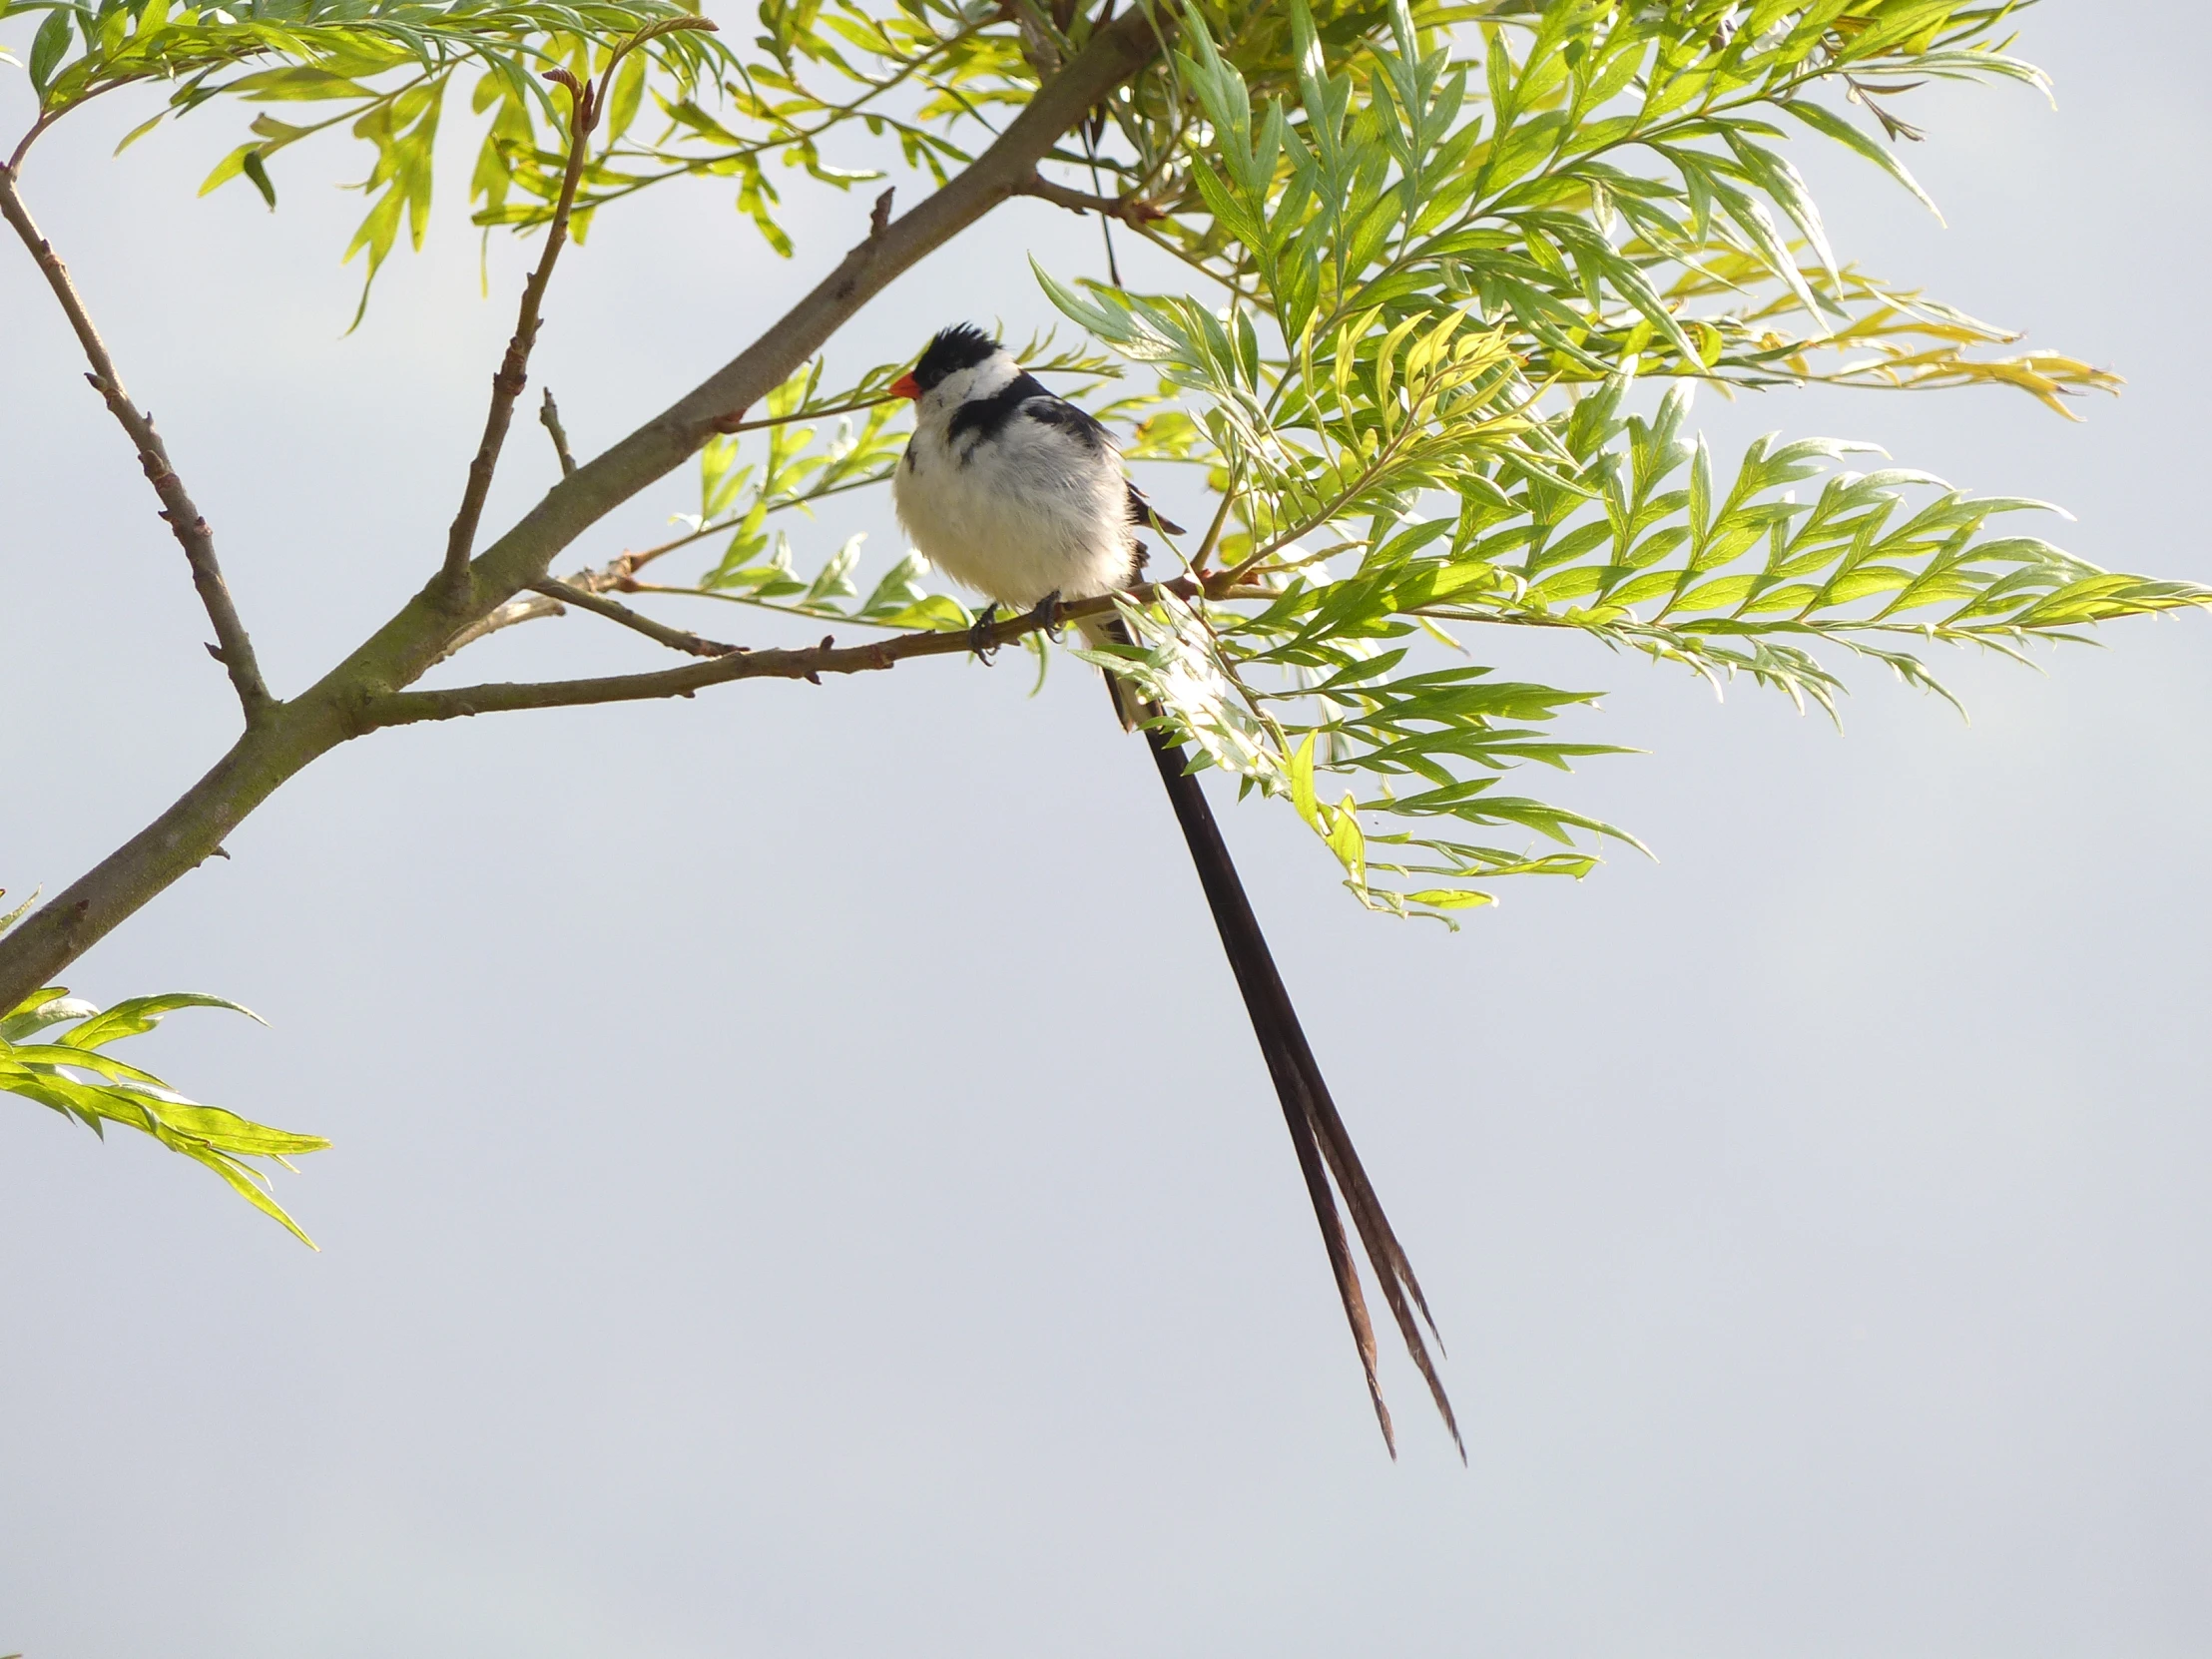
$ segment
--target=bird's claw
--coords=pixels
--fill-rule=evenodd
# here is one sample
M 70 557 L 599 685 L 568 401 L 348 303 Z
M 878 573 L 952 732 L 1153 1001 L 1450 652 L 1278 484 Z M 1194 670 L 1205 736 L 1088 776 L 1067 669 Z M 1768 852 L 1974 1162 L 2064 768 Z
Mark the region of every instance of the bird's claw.
M 987 604 L 978 616 L 968 632 L 968 640 L 971 652 L 984 666 L 990 666 L 994 655 L 999 646 L 991 640 L 990 636 L 999 608 L 995 601 Z
M 1057 643 L 1063 637 L 1062 606 L 1060 591 L 1055 589 L 1038 602 L 1031 612 L 1029 620 L 1038 626 L 1048 638 Z

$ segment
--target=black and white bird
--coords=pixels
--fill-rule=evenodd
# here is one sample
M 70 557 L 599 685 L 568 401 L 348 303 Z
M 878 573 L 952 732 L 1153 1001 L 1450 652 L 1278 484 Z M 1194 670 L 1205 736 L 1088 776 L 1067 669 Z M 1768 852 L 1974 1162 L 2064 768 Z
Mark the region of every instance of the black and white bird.
M 915 430 L 893 478 L 896 517 L 923 558 L 996 604 L 1029 611 L 1048 601 L 1074 602 L 1120 591 L 1138 581 L 1145 557 L 1138 533 L 1147 528 L 1178 534 L 1129 481 L 1110 433 L 1093 416 L 1052 393 L 981 329 L 963 324 L 941 329 L 891 390 L 916 404 Z M 1145 729 L 1281 1102 L 1385 1441 L 1395 1455 L 1394 1433 L 1378 1382 L 1372 1323 L 1330 1183 L 1341 1193 L 1399 1332 L 1463 1457 L 1463 1444 L 1420 1327 L 1435 1328 L 1415 1278 L 1365 1173 L 1300 1025 L 1209 807 L 1180 747 L 1149 726 Z M 1108 680 L 1125 727 L 1153 713 L 1135 704 L 1122 681 Z M 1095 643 L 1126 638 L 1116 617 L 1085 619 L 1085 634 Z
M 1163 519 L 1128 479 L 1108 430 L 1084 410 L 1055 395 L 982 330 L 962 323 L 940 331 L 892 390 L 916 402 L 915 430 L 893 480 L 893 508 L 917 551 L 946 574 L 997 604 L 1028 611 L 1049 598 L 1070 602 L 1107 595 L 1137 581 L 1145 558 L 1136 533 L 1147 526 L 1178 535 L 1182 528 Z M 1114 624 L 1108 619 L 1086 619 L 1083 631 L 1094 646 L 1110 639 Z M 1136 712 L 1118 692 L 1115 705 L 1129 725 Z

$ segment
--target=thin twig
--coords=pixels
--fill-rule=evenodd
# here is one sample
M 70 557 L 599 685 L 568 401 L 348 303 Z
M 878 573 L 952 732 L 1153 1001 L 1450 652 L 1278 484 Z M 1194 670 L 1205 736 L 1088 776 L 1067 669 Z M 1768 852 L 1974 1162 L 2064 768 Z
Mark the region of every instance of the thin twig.
M 150 417 L 130 401 L 114 363 L 62 261 L 39 231 L 19 196 L 17 172 L 12 167 L 0 170 L 0 210 L 39 265 L 78 337 L 93 370 L 86 376 L 134 443 L 147 476 L 162 504 L 161 512 L 184 551 L 199 594 L 219 641 L 209 648 L 229 674 L 250 727 L 276 703 L 263 678 L 251 641 L 223 576 L 210 527 L 187 492 Z
M 1223 492 L 1215 514 L 1204 535 L 1195 556 L 1191 562 L 1193 573 L 1203 580 L 1207 574 L 1205 567 L 1213 555 L 1233 506 L 1239 495 L 1242 467 L 1240 463 L 1232 466 L 1228 486 Z
M 617 602 L 556 579 L 549 578 L 534 585 L 535 591 L 546 597 L 570 604 L 619 624 L 672 649 L 702 657 L 723 657 L 738 651 L 738 647 L 709 640 L 687 631 L 667 627 Z
M 746 421 L 737 421 L 718 425 L 717 431 L 726 435 L 776 427 L 804 420 L 855 412 L 898 400 L 898 394 L 887 391 L 841 404 L 804 408 L 783 416 L 775 416 Z
M 1101 194 L 1097 152 L 1097 139 L 1103 129 L 1107 111 L 1102 106 L 1082 127 L 1089 176 L 1094 194 Z M 1102 212 L 1098 217 L 1111 285 L 1117 290 L 1124 289 L 1111 231 L 1112 219 Z
M 899 86 L 930 59 L 959 45 L 985 25 L 973 22 L 916 55 L 895 75 L 878 82 L 863 82 L 870 90 L 843 104 L 820 106 L 827 119 L 811 129 L 787 121 L 781 135 L 690 159 L 655 173 L 623 175 L 622 187 L 598 191 L 586 204 L 593 210 L 671 179 L 702 174 L 733 159 L 763 156 L 774 150 L 794 150 L 817 141 L 840 123 L 860 113 L 868 103 Z M 607 161 L 662 159 L 663 152 L 615 145 L 604 156 Z M 919 134 L 924 130 L 890 115 L 873 116 L 894 134 Z
M 598 119 L 598 95 L 591 81 L 578 81 L 563 69 L 547 74 L 568 88 L 572 99 L 571 140 L 560 192 L 539 264 L 525 283 L 516 327 L 494 379 L 485 428 L 469 472 L 463 499 L 450 530 L 442 572 L 442 594 L 448 606 L 458 609 L 466 600 L 470 585 L 469 565 L 475 537 L 517 399 L 527 383 L 527 366 L 541 323 L 541 305 L 557 260 L 568 239 L 571 212 L 588 157 L 589 137 Z
M 5 171 L 12 175 L 19 175 L 25 158 L 29 150 L 36 141 L 59 117 L 62 110 L 48 110 L 41 113 L 19 143 L 7 162 Z
M 563 476 L 573 474 L 577 466 L 552 392 L 548 386 L 544 392 L 539 419 L 548 431 L 554 445 Z
M 818 621 L 826 620 L 845 622 L 895 633 L 901 631 L 904 625 L 835 612 L 785 604 L 749 593 L 721 591 L 702 587 L 689 587 L 628 581 L 621 584 L 622 591 L 677 597 L 698 598 Z
M 1259 301 L 1255 290 L 1245 288 L 1236 281 L 1234 273 L 1226 275 L 1205 264 L 1202 258 L 1195 257 L 1145 224 L 1139 223 L 1131 227 L 1146 241 L 1208 278 L 1226 288 L 1239 299 L 1255 306 Z
M 665 555 L 734 527 L 730 520 L 700 525 L 698 529 L 646 549 L 625 553 L 605 568 L 612 572 L 619 565 L 624 577 Z M 604 591 L 596 587 L 593 591 Z
M 729 522 L 718 522 L 642 550 L 626 551 L 599 568 L 578 570 L 554 586 L 593 596 L 613 591 L 692 593 L 695 589 L 651 587 L 634 582 L 634 573 L 662 556 L 732 528 Z M 540 582 L 527 596 L 516 596 L 451 637 L 431 666 L 446 661 L 466 647 L 491 634 L 539 618 L 565 614 L 562 598 L 551 595 Z
M 1013 194 L 1032 197 L 1080 214 L 1094 213 L 1136 227 L 1168 217 L 1167 211 L 1135 195 L 1111 197 L 1081 192 L 1061 186 L 1034 175 L 1014 188 Z

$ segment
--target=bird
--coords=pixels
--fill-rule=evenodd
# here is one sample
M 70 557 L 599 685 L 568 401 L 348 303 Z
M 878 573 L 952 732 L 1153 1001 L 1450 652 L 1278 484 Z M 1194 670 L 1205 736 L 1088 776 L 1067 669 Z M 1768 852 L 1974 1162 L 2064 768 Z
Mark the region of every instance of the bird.
M 893 478 L 893 509 L 916 549 L 944 573 L 990 600 L 985 623 L 1001 603 L 1026 611 L 1044 603 L 1094 599 L 1130 586 L 1140 578 L 1145 557 L 1138 529 L 1183 533 L 1154 510 L 1124 471 L 1108 429 L 1086 411 L 1052 393 L 995 340 L 974 325 L 957 324 L 937 332 L 911 369 L 889 388 L 916 404 L 915 428 Z M 1118 624 L 1109 617 L 1079 624 L 1093 647 L 1111 642 Z M 1117 692 L 1116 708 L 1128 728 L 1142 716 L 1132 697 Z
M 1091 414 L 1052 393 L 981 327 L 961 322 L 939 330 L 889 391 L 915 403 L 913 432 L 892 476 L 893 511 L 917 554 L 989 602 L 973 635 L 980 655 L 990 620 L 1001 605 L 1051 615 L 1057 605 L 1121 592 L 1139 582 L 1148 555 L 1139 532 L 1181 535 L 1129 479 L 1110 431 Z M 1283 1110 L 1385 1446 L 1396 1457 L 1395 1430 L 1380 1384 L 1373 1325 L 1336 1199 L 1340 1194 L 1401 1337 L 1463 1461 L 1466 1449 L 1421 1327 L 1442 1346 L 1423 1294 L 1355 1150 L 1297 1016 L 1215 819 L 1180 744 L 1161 731 L 1159 711 L 1111 673 L 1106 680 L 1124 729 L 1142 730 L 1186 841 Z M 1079 623 L 1093 646 L 1130 641 L 1118 616 L 1106 615 Z

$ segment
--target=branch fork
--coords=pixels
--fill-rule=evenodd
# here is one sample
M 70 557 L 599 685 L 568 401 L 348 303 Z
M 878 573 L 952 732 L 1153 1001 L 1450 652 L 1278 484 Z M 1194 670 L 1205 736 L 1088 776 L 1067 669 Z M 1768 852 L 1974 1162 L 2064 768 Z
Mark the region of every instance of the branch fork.
M 1110 197 L 1082 192 L 1057 185 L 1032 172 L 1029 178 L 1016 186 L 1012 194 L 1036 198 L 1079 214 L 1096 214 L 1136 228 L 1169 218 L 1168 210 L 1135 194 Z
M 0 1005 L 12 1006 L 196 865 L 275 791 L 329 750 L 375 727 L 459 715 L 450 694 L 404 692 L 439 660 L 526 608 L 543 615 L 563 602 L 533 590 L 563 551 L 605 514 L 695 455 L 718 417 L 756 405 L 888 283 L 1002 204 L 1103 97 L 1158 58 L 1175 25 L 1141 8 L 1104 22 L 972 164 L 896 219 L 883 204 L 871 218 L 870 238 L 735 357 L 544 495 L 480 554 L 470 557 L 492 471 L 511 419 L 514 398 L 495 388 L 482 444 L 437 574 L 311 687 L 286 703 L 269 698 L 197 513 L 173 476 L 160 486 L 249 719 L 246 735 L 169 809 L 0 941 Z M 965 651 L 964 635 L 884 642 L 818 655 L 735 651 L 654 676 L 628 677 L 614 693 L 561 695 L 559 688 L 509 688 L 485 694 L 486 709 L 671 696 L 727 679 L 886 668 L 900 656 Z M 81 302 L 17 197 L 15 172 L 0 169 L 0 209 L 46 275 L 94 369 L 120 391 L 120 383 Z M 517 329 L 517 373 L 526 373 L 542 294 L 586 161 L 578 143 L 564 173 L 563 216 L 525 292 Z M 691 17 L 648 28 L 712 27 Z M 149 430 L 139 447 L 167 459 Z

